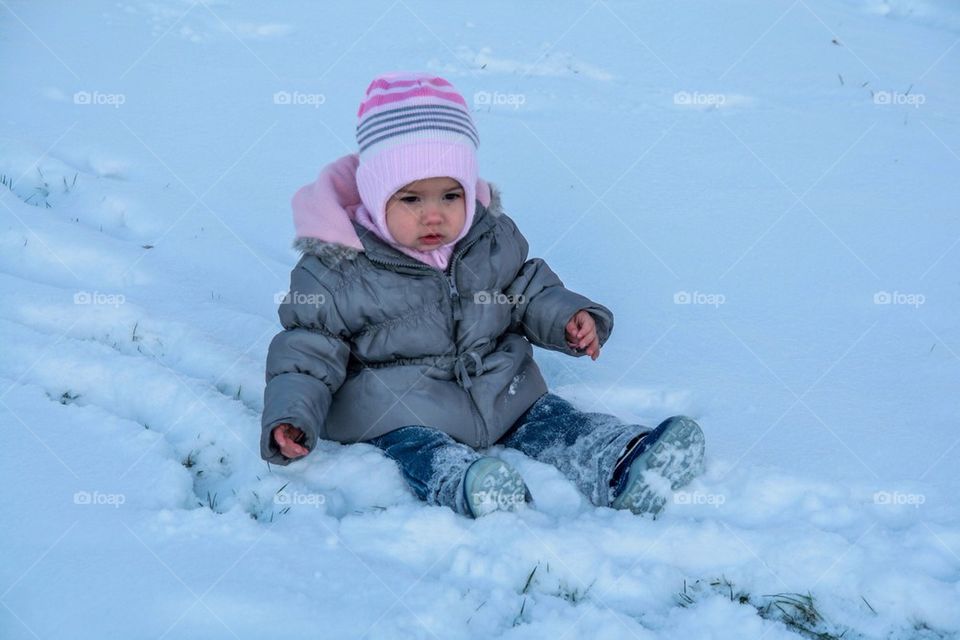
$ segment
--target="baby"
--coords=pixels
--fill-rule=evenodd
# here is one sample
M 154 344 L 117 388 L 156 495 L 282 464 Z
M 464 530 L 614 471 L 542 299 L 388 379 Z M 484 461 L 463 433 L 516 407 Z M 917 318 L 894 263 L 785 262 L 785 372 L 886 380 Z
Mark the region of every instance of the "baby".
M 297 248 L 303 255 L 291 274 L 290 291 L 278 310 L 283 329 L 272 341 L 267 358 L 261 449 L 264 460 L 283 465 L 308 454 L 320 439 L 371 443 L 395 461 L 412 491 L 421 499 L 473 518 L 498 510 L 513 510 L 533 499 L 518 472 L 503 460 L 480 453 L 494 444 L 514 448 L 537 460 L 557 466 L 594 504 L 655 515 L 664 507 L 668 492 L 688 483 L 702 468 L 705 438 L 692 418 L 673 416 L 654 429 L 626 423 L 608 414 L 582 412 L 549 390 L 533 358 L 532 345 L 596 361 L 614 326 L 610 309 L 568 289 L 541 258 L 528 259 L 528 242 L 502 208 L 497 188 L 478 177 L 476 151 L 480 140 L 466 101 L 448 81 L 427 73 L 390 73 L 372 80 L 359 107 L 356 134 L 359 150 L 326 166 L 316 181 L 300 189 L 293 198 Z

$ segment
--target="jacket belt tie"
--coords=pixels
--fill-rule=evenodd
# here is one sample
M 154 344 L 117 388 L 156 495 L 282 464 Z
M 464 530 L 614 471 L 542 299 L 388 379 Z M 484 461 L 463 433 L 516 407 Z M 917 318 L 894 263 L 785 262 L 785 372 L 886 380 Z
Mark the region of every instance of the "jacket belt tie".
M 479 353 L 474 350 L 470 350 L 457 357 L 454 363 L 454 371 L 459 385 L 467 391 L 472 387 L 471 375 L 478 376 L 484 372 L 484 367 L 482 359 Z M 469 365 L 473 365 L 471 373 Z

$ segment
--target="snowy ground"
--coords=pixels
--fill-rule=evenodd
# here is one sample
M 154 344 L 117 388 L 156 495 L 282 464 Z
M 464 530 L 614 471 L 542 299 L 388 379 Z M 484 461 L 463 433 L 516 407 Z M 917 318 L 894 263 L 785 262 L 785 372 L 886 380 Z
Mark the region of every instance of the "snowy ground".
M 345 3 L 137 0 L 64 2 L 0 1 L 0 443 L 6 499 L 0 534 L 0 638 L 418 637 L 437 638 L 797 638 L 796 624 L 844 638 L 960 638 L 960 322 L 960 7 L 945 0 L 826 0 L 647 3 L 616 1 L 445 6 L 417 1 Z M 501 186 L 507 210 L 566 283 L 614 309 L 617 328 L 598 362 L 537 352 L 553 389 L 581 406 L 652 424 L 676 412 L 698 418 L 708 437 L 708 472 L 654 521 L 591 506 L 553 469 L 502 451 L 526 476 L 537 509 L 472 521 L 416 502 L 391 463 L 371 446 L 326 443 L 305 461 L 270 469 L 257 454 L 265 351 L 278 326 L 275 299 L 295 262 L 288 198 L 328 161 L 350 151 L 357 101 L 375 73 L 397 69 L 434 69 L 475 101 L 483 176 Z M 809 594 L 822 619 L 803 623 L 804 599 Z

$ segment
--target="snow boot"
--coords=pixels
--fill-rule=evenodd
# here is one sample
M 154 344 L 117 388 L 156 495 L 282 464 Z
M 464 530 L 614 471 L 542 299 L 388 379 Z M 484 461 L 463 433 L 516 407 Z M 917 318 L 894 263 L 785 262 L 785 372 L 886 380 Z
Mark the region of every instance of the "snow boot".
M 656 517 L 664 508 L 669 492 L 684 486 L 702 472 L 705 442 L 701 427 L 692 419 L 685 416 L 675 416 L 664 421 L 655 429 L 634 440 L 616 465 L 611 483 L 614 497 L 610 505 L 617 509 L 627 509 L 639 515 L 647 514 Z
M 505 462 L 497 458 L 487 456 L 475 460 L 466 470 L 461 481 L 461 489 L 458 493 L 458 506 L 461 513 L 475 518 L 497 511 L 514 511 L 531 500 L 531 496 L 519 472 Z

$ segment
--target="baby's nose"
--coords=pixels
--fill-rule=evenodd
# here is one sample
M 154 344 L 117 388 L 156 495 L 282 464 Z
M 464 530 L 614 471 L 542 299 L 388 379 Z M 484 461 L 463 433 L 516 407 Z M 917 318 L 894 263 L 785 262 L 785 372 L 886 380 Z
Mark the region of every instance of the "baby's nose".
M 425 205 L 423 215 L 423 223 L 428 224 L 442 222 L 443 218 L 443 213 L 442 208 L 438 203 L 431 201 Z

